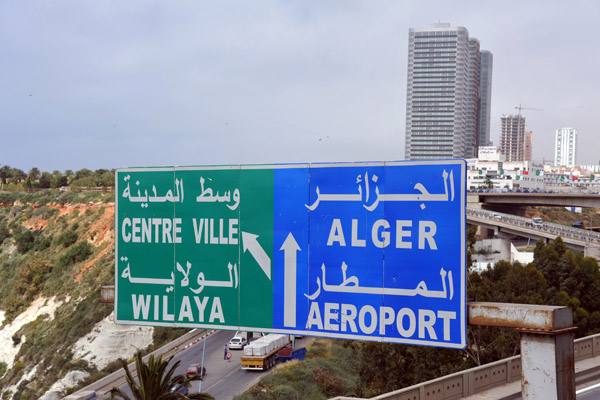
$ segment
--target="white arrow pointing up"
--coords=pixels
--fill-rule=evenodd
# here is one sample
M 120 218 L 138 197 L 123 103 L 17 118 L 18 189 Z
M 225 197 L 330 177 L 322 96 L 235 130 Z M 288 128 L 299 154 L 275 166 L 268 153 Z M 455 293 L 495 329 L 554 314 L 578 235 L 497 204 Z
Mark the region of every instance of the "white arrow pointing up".
M 259 243 L 257 239 L 259 235 L 257 235 L 242 231 L 243 252 L 247 252 L 247 249 L 257 262 L 270 281 L 271 278 L 271 260 Z
M 284 251 L 284 326 L 289 327 L 296 327 L 296 292 L 297 270 L 297 251 L 302 251 L 291 232 L 290 232 L 280 249 Z

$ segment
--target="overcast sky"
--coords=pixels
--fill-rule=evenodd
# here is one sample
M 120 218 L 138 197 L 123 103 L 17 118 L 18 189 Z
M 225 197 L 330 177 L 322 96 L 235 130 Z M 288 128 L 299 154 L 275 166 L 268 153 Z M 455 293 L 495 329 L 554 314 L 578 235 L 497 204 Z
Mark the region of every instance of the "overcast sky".
M 43 171 L 148 166 L 303 162 L 402 160 L 404 153 L 408 30 L 440 21 L 467 28 L 494 57 L 492 97 L 492 140 L 499 145 L 500 115 L 514 113 L 517 105 L 544 111 L 522 110 L 533 135 L 533 158 L 553 160 L 554 130 L 565 126 L 578 128 L 578 164 L 599 164 L 600 120 L 598 113 L 600 52 L 600 2 L 596 1 L 341 1 L 254 1 L 54 0 L 50 1 L 2 0 L 0 6 L 0 163 L 28 171 L 33 166 Z

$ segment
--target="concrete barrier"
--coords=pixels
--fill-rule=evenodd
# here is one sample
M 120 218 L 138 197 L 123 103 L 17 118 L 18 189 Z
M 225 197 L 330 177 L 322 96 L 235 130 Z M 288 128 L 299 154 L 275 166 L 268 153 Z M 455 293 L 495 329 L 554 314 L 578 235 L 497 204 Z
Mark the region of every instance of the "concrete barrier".
M 520 381 L 521 375 L 521 359 L 519 355 L 442 377 L 371 398 L 369 400 L 452 400 L 459 399 L 516 381 Z M 590 336 L 574 340 L 575 359 L 576 362 L 595 357 L 600 356 L 600 334 Z M 575 375 L 576 385 L 598 379 L 600 375 L 600 364 L 578 371 Z M 520 385 L 519 390 L 513 394 L 502 398 L 504 399 L 521 398 Z M 368 400 L 340 396 L 330 400 Z

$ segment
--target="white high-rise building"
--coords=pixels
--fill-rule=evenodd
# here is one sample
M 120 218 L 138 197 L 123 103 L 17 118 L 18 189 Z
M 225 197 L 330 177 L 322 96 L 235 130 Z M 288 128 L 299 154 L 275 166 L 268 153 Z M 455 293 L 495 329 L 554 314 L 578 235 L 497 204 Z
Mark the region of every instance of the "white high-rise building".
M 409 32 L 405 159 L 476 158 L 478 146 L 489 144 L 489 131 L 480 135 L 482 103 L 481 85 L 485 85 L 484 95 L 486 99 L 483 126 L 487 130 L 489 110 L 489 96 L 491 88 L 491 53 L 487 52 L 482 60 L 479 40 L 470 37 L 467 29 L 463 27 L 452 27 L 446 23 L 438 23 L 426 28 L 411 28 Z
M 556 130 L 555 143 L 555 157 L 554 162 L 555 166 L 561 166 L 572 167 L 576 165 L 577 135 L 577 129 L 568 127 Z

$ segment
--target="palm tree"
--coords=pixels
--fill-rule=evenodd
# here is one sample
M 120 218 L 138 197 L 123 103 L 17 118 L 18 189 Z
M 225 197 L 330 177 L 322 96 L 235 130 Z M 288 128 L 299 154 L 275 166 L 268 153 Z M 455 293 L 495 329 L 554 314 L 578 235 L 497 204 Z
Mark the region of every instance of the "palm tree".
M 161 354 L 156 358 L 151 354 L 146 364 L 142 359 L 142 355 L 139 350 L 136 354 L 135 359 L 137 374 L 137 382 L 130 372 L 126 361 L 122 361 L 122 365 L 125 371 L 126 380 L 131 390 L 133 398 L 131 398 L 124 393 L 118 388 L 114 387 L 111 391 L 111 399 L 138 400 L 173 400 L 180 399 L 184 400 L 189 399 L 214 400 L 214 397 L 207 393 L 184 394 L 177 392 L 171 394 L 171 389 L 174 385 L 179 384 L 188 388 L 192 379 L 188 378 L 184 375 L 173 375 L 180 362 L 176 362 L 167 370 L 168 365 L 174 356 L 172 356 L 163 361 Z

